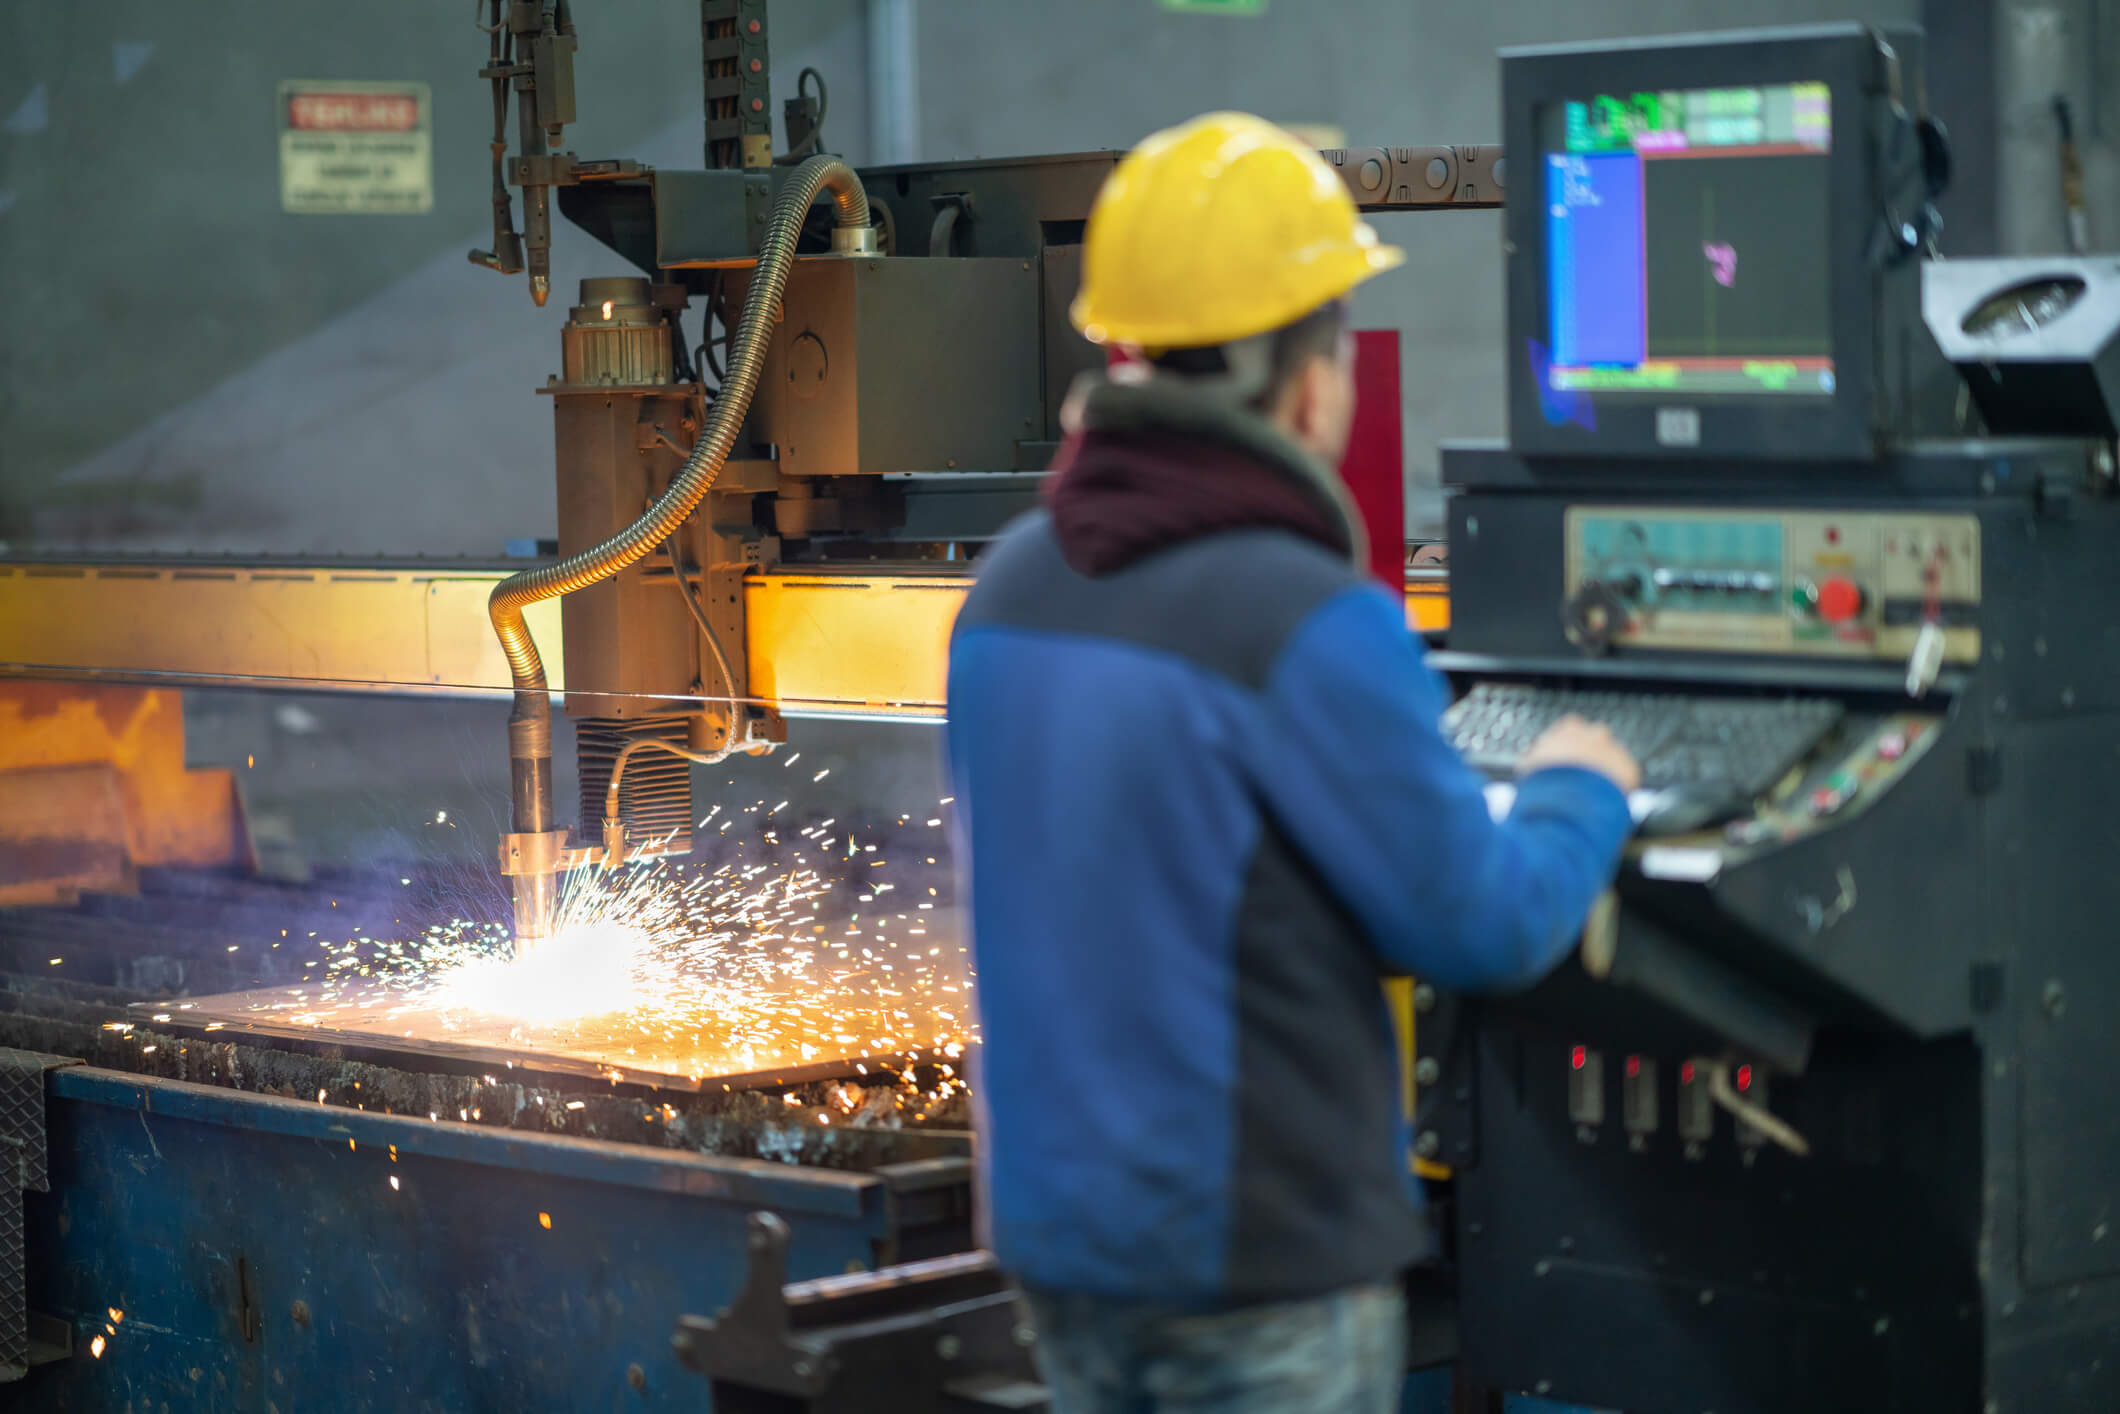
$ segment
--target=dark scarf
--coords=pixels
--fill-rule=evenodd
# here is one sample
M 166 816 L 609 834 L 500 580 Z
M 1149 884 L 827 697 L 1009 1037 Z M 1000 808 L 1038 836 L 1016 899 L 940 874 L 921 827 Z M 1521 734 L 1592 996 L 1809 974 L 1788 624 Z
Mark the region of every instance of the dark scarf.
M 1066 413 L 1069 431 L 1042 492 L 1063 556 L 1076 572 L 1093 577 L 1112 573 L 1159 550 L 1212 534 L 1244 529 L 1277 528 L 1310 539 L 1360 567 L 1367 559 L 1362 532 L 1339 478 L 1259 415 L 1164 376 L 1126 383 L 1090 374 L 1076 388 Z

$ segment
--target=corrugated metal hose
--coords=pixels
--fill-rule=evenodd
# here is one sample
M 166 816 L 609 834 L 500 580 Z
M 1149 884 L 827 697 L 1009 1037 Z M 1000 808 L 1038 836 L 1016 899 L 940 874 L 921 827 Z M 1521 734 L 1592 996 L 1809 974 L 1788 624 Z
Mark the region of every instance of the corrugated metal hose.
M 730 454 L 759 381 L 771 327 L 782 298 L 798 238 L 809 208 L 821 192 L 829 191 L 835 202 L 837 223 L 841 229 L 867 228 L 871 222 L 869 203 L 858 176 L 837 157 L 821 156 L 808 159 L 794 171 L 776 199 L 731 351 L 726 378 L 687 461 L 658 501 L 631 525 L 601 543 L 553 564 L 513 575 L 494 588 L 488 612 L 509 664 L 516 693 L 546 696 L 549 690 L 541 658 L 523 617 L 527 605 L 576 591 L 611 577 L 646 556 L 676 532 L 713 487 Z

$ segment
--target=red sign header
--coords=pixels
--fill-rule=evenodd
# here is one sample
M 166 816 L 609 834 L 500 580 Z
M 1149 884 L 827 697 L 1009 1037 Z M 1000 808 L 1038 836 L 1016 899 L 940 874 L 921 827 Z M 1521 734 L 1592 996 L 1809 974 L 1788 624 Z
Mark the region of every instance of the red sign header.
M 413 96 L 400 93 L 311 92 L 294 94 L 289 100 L 289 124 L 292 129 L 322 131 L 399 132 L 416 130 L 420 125 L 419 101 Z

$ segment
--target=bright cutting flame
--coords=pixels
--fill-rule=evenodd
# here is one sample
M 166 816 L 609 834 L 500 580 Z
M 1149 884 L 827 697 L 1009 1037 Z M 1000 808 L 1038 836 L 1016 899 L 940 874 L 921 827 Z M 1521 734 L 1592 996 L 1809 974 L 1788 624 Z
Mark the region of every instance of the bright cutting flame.
M 493 955 L 472 960 L 437 978 L 429 995 L 440 1005 L 507 1016 L 536 1025 L 630 1011 L 651 1001 L 640 982 L 654 948 L 648 933 L 641 926 L 609 919 L 565 920 L 552 936 L 521 957 Z

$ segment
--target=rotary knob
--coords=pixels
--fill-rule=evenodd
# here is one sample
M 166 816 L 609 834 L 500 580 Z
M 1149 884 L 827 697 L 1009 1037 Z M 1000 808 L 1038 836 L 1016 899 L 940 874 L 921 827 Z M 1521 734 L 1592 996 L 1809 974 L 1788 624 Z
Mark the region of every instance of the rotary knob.
M 1626 604 L 1613 586 L 1598 580 L 1585 584 L 1561 606 L 1564 631 L 1568 641 L 1588 656 L 1600 656 L 1610 651 L 1614 640 L 1630 626 L 1631 616 Z

